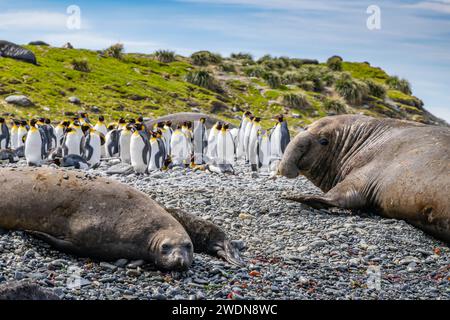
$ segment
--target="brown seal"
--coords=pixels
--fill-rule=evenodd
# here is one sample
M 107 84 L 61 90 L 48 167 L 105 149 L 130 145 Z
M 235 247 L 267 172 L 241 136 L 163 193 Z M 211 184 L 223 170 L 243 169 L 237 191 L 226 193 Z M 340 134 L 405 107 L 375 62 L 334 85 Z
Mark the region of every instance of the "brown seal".
M 440 239 L 450 242 L 450 129 L 446 127 L 430 126 L 412 122 L 390 119 L 375 119 L 367 116 L 344 115 L 324 118 L 312 124 L 304 131 L 298 134 L 288 146 L 279 167 L 279 173 L 291 179 L 301 174 L 305 176 L 323 191 L 326 195 L 299 195 L 285 198 L 306 204 L 314 208 L 340 207 L 350 209 L 368 208 L 377 210 L 385 217 L 403 219 Z
M 142 259 L 154 264 L 158 268 L 170 270 L 186 269 L 191 265 L 193 258 L 193 250 L 203 252 L 222 257 L 234 264 L 241 264 L 237 249 L 231 246 L 224 232 L 219 228 L 211 223 L 186 213 L 178 212 L 171 213 L 140 191 L 116 181 L 94 176 L 80 172 L 49 168 L 23 168 L 17 169 L 5 168 L 0 170 L 0 180 L 3 187 L 0 190 L 0 227 L 11 230 L 24 230 L 42 238 L 58 249 L 81 256 L 110 260 L 123 258 L 132 259 Z

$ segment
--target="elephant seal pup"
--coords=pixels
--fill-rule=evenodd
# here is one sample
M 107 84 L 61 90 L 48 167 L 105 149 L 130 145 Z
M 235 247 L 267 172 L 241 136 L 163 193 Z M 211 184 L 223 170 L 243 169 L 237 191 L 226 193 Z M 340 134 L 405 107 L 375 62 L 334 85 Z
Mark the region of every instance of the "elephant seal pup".
M 292 178 L 302 174 L 327 194 L 323 196 L 311 195 L 299 195 L 286 198 L 317 208 L 339 207 L 349 209 L 369 208 L 380 212 L 385 217 L 402 219 L 446 242 L 450 242 L 450 129 L 446 127 L 430 126 L 412 122 L 389 119 L 375 119 L 367 116 L 343 115 L 323 118 L 319 120 L 297 135 L 287 148 L 278 170 L 281 175 Z
M 58 249 L 81 256 L 107 260 L 126 259 L 143 259 L 161 269 L 170 270 L 185 270 L 191 265 L 193 258 L 193 249 L 222 257 L 235 264 L 242 264 L 236 249 L 230 246 L 225 233 L 217 227 L 212 228 L 209 222 L 183 214 L 174 216 L 145 194 L 131 187 L 109 179 L 93 176 L 77 171 L 69 171 L 51 168 L 22 168 L 18 169 L 4 168 L 0 170 L 0 180 L 3 186 L 9 187 L 0 189 L 0 228 L 12 230 L 25 230 L 41 238 Z M 192 240 L 188 234 L 197 235 Z M 197 223 L 188 223 L 194 219 Z M 186 220 L 186 226 L 181 225 Z

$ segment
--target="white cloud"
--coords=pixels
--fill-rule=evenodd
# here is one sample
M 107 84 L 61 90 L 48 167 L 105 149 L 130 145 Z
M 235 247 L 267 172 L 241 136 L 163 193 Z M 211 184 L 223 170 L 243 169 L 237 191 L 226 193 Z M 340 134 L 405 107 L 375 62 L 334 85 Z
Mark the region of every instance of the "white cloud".
M 267 9 L 298 10 L 308 10 L 331 11 L 347 11 L 354 5 L 354 1 L 324 1 L 302 0 L 178 0 L 179 2 L 200 3 L 222 5 L 234 5 L 249 6 Z
M 66 25 L 68 17 L 64 12 L 38 11 L 12 11 L 0 13 L 0 30 L 30 30 L 34 31 L 39 30 L 62 30 L 67 29 L 67 25 Z M 87 21 L 82 18 L 81 29 L 87 29 Z
M 438 0 L 436 1 L 423 1 L 412 5 L 408 5 L 408 7 L 412 8 L 429 10 L 437 12 L 442 13 L 450 14 L 450 0 Z

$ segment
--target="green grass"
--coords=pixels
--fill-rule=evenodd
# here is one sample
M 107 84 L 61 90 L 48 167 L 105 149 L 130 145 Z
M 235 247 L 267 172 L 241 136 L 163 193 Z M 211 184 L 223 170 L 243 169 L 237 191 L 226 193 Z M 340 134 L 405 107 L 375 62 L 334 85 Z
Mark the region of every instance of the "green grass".
M 119 59 L 95 51 L 34 46 L 25 46 L 36 54 L 39 66 L 5 58 L 0 59 L 0 108 L 3 115 L 14 114 L 17 118 L 42 116 L 57 120 L 65 118 L 64 112 L 90 111 L 95 105 L 108 120 L 120 117 L 136 117 L 140 115 L 152 118 L 172 113 L 191 110 L 192 105 L 204 112 L 211 111 L 212 105 L 220 101 L 225 105 L 216 115 L 229 123 L 238 124 L 242 111 L 248 109 L 262 118 L 262 125 L 266 128 L 273 126 L 275 114 L 283 113 L 292 128 L 309 123 L 325 115 L 334 108 L 339 109 L 339 113 L 343 112 L 342 106 L 330 104 L 330 95 L 338 95 L 334 88 L 337 79 L 341 78 L 343 72 L 330 70 L 326 65 L 304 65 L 302 59 L 278 58 L 262 58 L 256 66 L 241 63 L 251 58 L 242 53 L 226 59 L 204 51 L 197 54 L 202 65 L 202 59 L 207 60 L 207 67 L 192 64 L 192 59 L 177 55 L 172 63 L 173 53 L 162 52 L 160 61 L 152 54 L 122 54 Z M 352 83 L 359 83 L 358 80 L 368 80 L 384 85 L 389 76 L 382 70 L 364 63 L 342 62 L 342 68 L 349 76 Z M 394 117 L 428 119 L 423 112 L 415 107 L 419 99 L 395 90 L 387 90 L 387 96 L 403 106 Z M 361 112 L 375 116 L 387 116 L 381 99 L 370 99 L 346 108 L 346 112 Z M 26 108 L 13 106 L 3 102 L 6 96 L 17 93 L 27 95 L 36 105 Z M 283 103 L 283 97 L 304 97 L 310 103 L 306 109 L 297 110 Z M 200 82 L 189 83 L 188 79 L 202 71 L 207 71 L 211 78 L 203 77 Z M 74 61 L 88 67 L 90 72 L 74 71 Z M 78 106 L 71 104 L 68 100 L 72 95 L 78 97 L 83 103 Z M 210 79 L 221 89 L 208 85 Z M 293 113 L 298 114 L 301 118 L 293 118 Z M 280 75 L 285 75 L 285 85 Z M 362 109 L 362 103 L 370 106 Z M 278 70 L 272 72 L 269 67 Z

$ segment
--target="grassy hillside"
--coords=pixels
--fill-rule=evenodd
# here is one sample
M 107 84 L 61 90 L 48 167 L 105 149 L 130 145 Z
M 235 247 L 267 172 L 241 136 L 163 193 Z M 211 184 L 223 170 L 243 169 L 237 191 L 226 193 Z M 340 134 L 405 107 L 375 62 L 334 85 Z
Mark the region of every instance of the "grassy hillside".
M 391 77 L 382 70 L 371 66 L 367 63 L 344 62 L 338 57 L 330 58 L 328 62 L 319 64 L 315 61 L 266 56 L 256 61 L 248 54 L 234 54 L 227 59 L 208 52 L 200 52 L 188 58 L 164 51 L 150 55 L 138 54 L 118 54 L 116 58 L 110 55 L 111 51 L 95 51 L 57 48 L 42 46 L 25 46 L 36 54 L 39 66 L 0 57 L 0 99 L 1 113 L 7 116 L 28 117 L 40 115 L 60 120 L 72 112 L 84 110 L 92 114 L 103 114 L 107 118 L 144 116 L 152 118 L 180 111 L 198 111 L 214 114 L 225 120 L 236 124 L 243 110 L 249 109 L 263 118 L 263 125 L 271 125 L 274 114 L 285 113 L 292 128 L 303 125 L 329 114 L 360 113 L 378 117 L 393 117 L 429 123 L 440 121 L 423 109 L 423 103 L 412 95 L 408 81 Z M 13 94 L 25 94 L 35 104 L 31 107 L 19 107 L 5 103 L 4 98 Z M 82 101 L 78 106 L 68 101 L 74 95 Z

